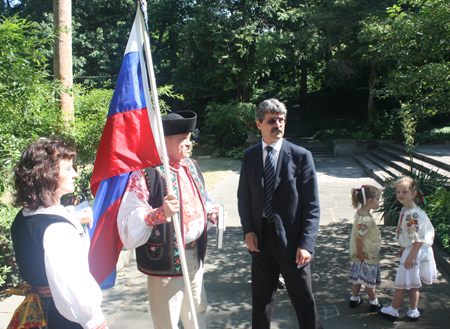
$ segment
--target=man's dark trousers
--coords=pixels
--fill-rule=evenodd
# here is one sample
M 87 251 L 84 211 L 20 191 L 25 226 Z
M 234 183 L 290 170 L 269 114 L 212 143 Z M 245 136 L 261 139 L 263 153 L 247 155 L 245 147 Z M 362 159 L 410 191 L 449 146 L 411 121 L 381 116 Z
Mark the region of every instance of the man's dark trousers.
M 295 269 L 287 265 L 279 248 L 274 223 L 266 224 L 266 219 L 263 218 L 262 230 L 263 236 L 263 244 L 260 248 L 260 252 L 253 255 L 252 268 L 252 295 L 253 301 L 252 324 L 252 328 L 257 329 L 269 329 L 271 320 L 275 307 L 277 292 L 277 287 L 280 271 L 286 283 L 286 288 L 297 316 L 300 329 L 309 329 L 322 328 L 319 315 L 316 308 L 311 286 L 311 277 L 310 264 L 299 269 Z M 306 296 L 310 296 L 309 300 Z

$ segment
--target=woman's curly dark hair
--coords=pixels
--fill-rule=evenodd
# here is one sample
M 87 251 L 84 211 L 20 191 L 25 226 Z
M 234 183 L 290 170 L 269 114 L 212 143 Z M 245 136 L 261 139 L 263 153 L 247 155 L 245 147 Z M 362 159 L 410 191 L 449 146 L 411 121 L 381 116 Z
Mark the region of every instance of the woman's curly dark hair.
M 41 206 L 49 207 L 55 204 L 54 193 L 59 185 L 59 163 L 61 159 L 70 160 L 75 159 L 76 154 L 73 148 L 60 139 L 45 139 L 33 143 L 26 148 L 14 170 L 14 188 L 15 188 L 13 204 L 16 207 L 23 207 L 34 210 Z

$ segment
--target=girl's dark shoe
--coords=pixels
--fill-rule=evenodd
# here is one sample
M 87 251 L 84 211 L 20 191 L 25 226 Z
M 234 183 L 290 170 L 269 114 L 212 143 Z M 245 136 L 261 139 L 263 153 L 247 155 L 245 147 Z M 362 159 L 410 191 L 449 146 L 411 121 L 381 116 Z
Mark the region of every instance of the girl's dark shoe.
M 351 300 L 350 299 L 349 306 L 350 308 L 354 308 L 358 306 L 364 302 L 362 301 L 364 300 L 360 299 L 355 301 Z
M 371 304 L 369 308 L 370 313 L 371 312 L 375 312 L 383 307 L 381 303 L 379 303 L 379 301 L 377 305 L 373 305 Z

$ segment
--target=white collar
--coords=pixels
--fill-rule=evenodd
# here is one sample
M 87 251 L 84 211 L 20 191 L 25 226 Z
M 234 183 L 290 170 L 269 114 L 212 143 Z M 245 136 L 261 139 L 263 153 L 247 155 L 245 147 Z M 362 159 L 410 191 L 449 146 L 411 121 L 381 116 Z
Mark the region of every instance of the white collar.
M 267 145 L 262 138 L 262 145 L 263 151 L 265 150 L 266 146 L 271 146 L 275 151 L 280 152 L 282 146 L 283 140 L 283 138 L 280 139 L 276 141 L 277 142 L 270 144 L 272 145 Z
M 68 220 L 72 223 L 78 228 L 81 227 L 80 221 L 76 219 L 75 216 L 67 211 L 64 206 L 60 205 L 55 205 L 53 206 L 47 207 L 41 206 L 36 209 L 37 210 L 32 210 L 25 208 L 23 208 L 23 212 L 22 212 L 24 216 L 29 216 L 39 214 L 54 215 L 58 215 Z

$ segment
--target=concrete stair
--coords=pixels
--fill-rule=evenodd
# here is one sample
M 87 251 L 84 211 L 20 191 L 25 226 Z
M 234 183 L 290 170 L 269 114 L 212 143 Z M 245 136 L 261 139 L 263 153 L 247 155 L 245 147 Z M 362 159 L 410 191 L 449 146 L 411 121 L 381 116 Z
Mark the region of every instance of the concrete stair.
M 287 140 L 308 150 L 312 153 L 314 159 L 315 158 L 324 158 L 333 157 L 333 154 L 327 149 L 324 146 L 320 141 L 316 140 L 311 137 L 307 137 L 289 136 L 291 137 L 286 137 Z
M 324 147 L 312 147 L 307 149 L 312 153 L 314 159 L 315 158 L 320 158 L 333 157 L 333 155 L 329 150 Z
M 383 186 L 386 179 L 398 177 L 406 175 L 410 172 L 410 158 L 403 145 L 397 144 L 387 144 L 382 146 L 378 149 L 362 155 L 354 155 L 353 159 L 361 165 L 370 177 L 374 179 Z M 425 145 L 415 149 L 413 159 L 413 169 L 426 173 L 433 169 L 441 178 L 447 178 L 450 182 L 450 145 L 443 145 L 436 153 L 436 146 L 428 147 Z

